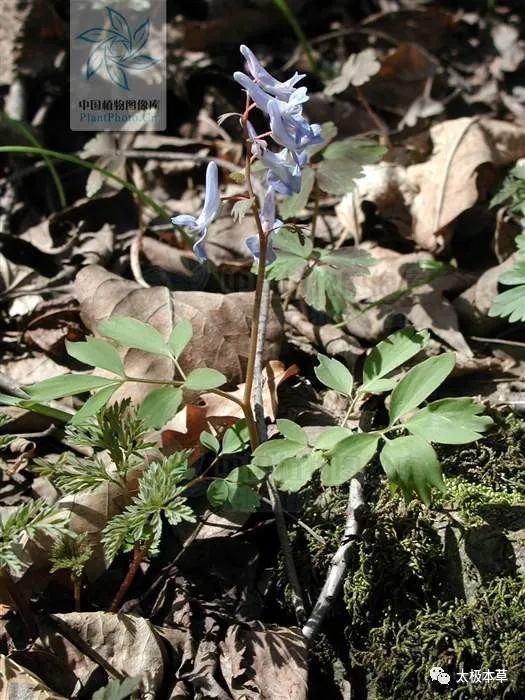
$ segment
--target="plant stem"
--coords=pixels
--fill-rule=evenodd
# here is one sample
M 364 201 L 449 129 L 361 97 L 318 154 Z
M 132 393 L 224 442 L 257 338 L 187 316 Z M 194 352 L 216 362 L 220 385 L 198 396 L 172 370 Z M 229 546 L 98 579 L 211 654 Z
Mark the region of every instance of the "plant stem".
M 116 182 L 133 194 L 144 204 L 165 220 L 170 221 L 170 216 L 169 212 L 138 188 L 132 183 L 119 177 L 109 170 L 100 167 L 90 162 L 69 154 L 64 153 L 39 147 L 21 146 L 0 146 L 0 153 L 15 153 L 31 155 L 39 155 L 43 158 L 52 158 L 75 164 L 81 167 L 99 172 L 107 178 Z
M 21 122 L 11 118 L 4 113 L 1 113 L 0 119 L 7 122 L 10 126 L 21 134 L 29 143 L 38 148 L 42 148 L 42 146 L 27 127 Z M 48 156 L 44 156 L 43 159 L 47 167 L 55 185 L 60 205 L 64 209 L 67 205 L 67 203 L 64 190 L 60 178 L 52 161 Z
M 133 558 L 128 571 L 115 597 L 112 602 L 110 609 L 110 612 L 116 613 L 118 610 L 136 575 L 145 556 L 144 550 L 137 544 L 135 544 Z
M 321 72 L 314 56 L 312 46 L 304 33 L 299 23 L 287 4 L 286 0 L 274 0 L 274 3 L 282 13 L 289 23 L 292 29 L 296 35 L 304 51 L 311 69 L 316 76 L 322 79 Z
M 80 612 L 81 608 L 81 581 L 79 577 L 71 573 L 71 581 L 73 590 L 74 600 L 74 604 L 75 612 Z

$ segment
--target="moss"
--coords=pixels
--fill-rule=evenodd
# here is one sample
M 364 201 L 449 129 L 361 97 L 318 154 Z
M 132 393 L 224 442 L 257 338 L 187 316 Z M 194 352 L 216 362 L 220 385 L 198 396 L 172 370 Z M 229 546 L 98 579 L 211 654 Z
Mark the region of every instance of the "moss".
M 525 605 L 524 580 L 512 570 L 494 572 L 480 578 L 478 563 L 466 556 L 464 564 L 481 582 L 470 590 L 468 601 L 454 584 L 450 555 L 443 542 L 443 510 L 452 511 L 464 530 L 467 545 L 474 536 L 492 527 L 500 531 L 522 504 L 525 479 L 525 423 L 511 414 L 494 414 L 495 429 L 480 442 L 463 447 L 438 447 L 449 489 L 444 496 L 437 495 L 431 509 L 415 501 L 407 506 L 401 498 L 391 495 L 377 459 L 365 472 L 366 509 L 361 536 L 355 548 L 344 585 L 343 599 L 335 602 L 323 627 L 323 636 L 311 649 L 311 663 L 325 679 L 332 669 L 351 668 L 348 677 L 358 697 L 372 697 L 378 700 L 446 697 L 463 700 L 506 697 L 511 700 L 525 697 L 525 666 L 523 662 Z M 300 517 L 326 540 L 322 544 L 299 528 L 294 532 L 296 556 L 307 599 L 313 604 L 320 589 L 331 558 L 340 541 L 344 526 L 348 487 L 324 490 L 315 483 L 305 493 Z M 462 667 L 466 670 L 507 668 L 510 683 L 457 684 L 455 675 Z M 453 676 L 449 689 L 431 680 L 428 671 L 434 665 L 440 665 Z M 328 691 L 325 698 L 342 696 Z M 455 532 L 463 538 L 461 528 Z
M 525 646 L 525 630 L 523 623 L 525 612 L 525 594 L 521 580 L 502 579 L 482 590 L 472 603 L 441 603 L 434 610 L 426 609 L 417 611 L 413 618 L 405 623 L 387 617 L 382 624 L 371 631 L 367 650 L 353 648 L 354 659 L 370 672 L 369 692 L 378 700 L 392 700 L 410 698 L 416 691 L 418 700 L 425 700 L 440 696 L 465 700 L 494 699 L 504 697 L 508 700 L 522 698 L 525 687 L 525 666 L 523 662 L 523 650 Z M 507 669 L 508 682 L 465 683 L 458 682 L 458 673 L 462 670 L 470 671 L 474 669 L 490 670 Z M 430 678 L 429 671 L 432 666 L 441 666 L 451 677 L 450 688 L 443 688 Z
M 496 491 L 489 486 L 467 481 L 462 477 L 455 477 L 446 479 L 446 493 L 435 495 L 433 506 L 456 510 L 461 519 L 463 525 L 471 527 L 485 525 L 488 514 L 508 512 L 508 508 L 514 505 L 520 505 L 523 501 L 523 496 L 516 492 Z
M 507 413 L 492 412 L 491 416 L 495 424 L 494 429 L 477 442 L 466 446 L 439 446 L 437 450 L 443 467 L 444 474 L 448 476 L 462 476 L 470 482 L 482 484 L 498 491 L 510 492 L 525 492 L 525 422 L 511 412 Z

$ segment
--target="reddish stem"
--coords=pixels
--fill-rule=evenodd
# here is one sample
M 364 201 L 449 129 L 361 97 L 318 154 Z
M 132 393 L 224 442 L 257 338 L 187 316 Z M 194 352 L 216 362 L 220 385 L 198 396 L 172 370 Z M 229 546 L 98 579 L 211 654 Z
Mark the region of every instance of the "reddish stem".
M 140 565 L 144 559 L 145 553 L 138 545 L 135 545 L 133 558 L 128 571 L 110 607 L 110 612 L 116 613 L 120 607 L 122 602 L 130 587 L 139 569 Z

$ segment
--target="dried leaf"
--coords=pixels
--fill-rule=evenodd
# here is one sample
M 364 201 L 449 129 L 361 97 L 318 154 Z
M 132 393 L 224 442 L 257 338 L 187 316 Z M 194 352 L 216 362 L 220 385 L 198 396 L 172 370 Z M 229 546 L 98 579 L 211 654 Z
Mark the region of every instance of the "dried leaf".
M 229 628 L 224 641 L 221 645 L 221 655 L 220 660 L 221 670 L 234 700 L 305 700 L 307 693 L 307 665 L 306 646 L 303 638 L 299 632 L 292 629 L 282 628 L 262 628 L 249 629 L 236 625 Z
M 65 700 L 64 697 L 55 693 L 51 690 L 35 675 L 17 663 L 2 654 L 0 657 L 0 697 L 11 700 L 24 700 L 29 697 L 33 700 Z
M 81 306 L 81 317 L 90 331 L 95 333 L 100 322 L 115 313 L 125 316 L 129 316 L 154 326 L 167 341 L 176 322 L 186 318 L 191 322 L 194 336 L 180 357 L 180 364 L 186 374 L 197 367 L 210 367 L 223 373 L 231 383 L 242 383 L 245 374 L 253 297 L 252 292 L 241 292 L 225 295 L 200 292 L 172 292 L 164 287 L 141 288 L 138 284 L 121 278 L 97 266 L 90 266 L 81 271 L 77 277 L 75 291 Z M 124 365 L 128 374 L 132 376 L 162 379 L 173 377 L 173 365 L 169 358 L 158 357 L 136 350 L 126 350 L 123 354 Z M 281 325 L 275 313 L 271 311 L 268 326 L 266 349 L 266 360 L 276 356 L 281 336 Z M 118 392 L 118 398 L 131 395 L 140 402 L 152 388 L 145 385 L 129 385 Z
M 125 676 L 135 676 L 141 678 L 140 697 L 149 700 L 156 698 L 162 683 L 164 674 L 164 664 L 161 643 L 153 627 L 149 621 L 137 616 L 99 612 L 57 614 L 52 616 L 64 633 L 82 651 L 83 647 L 95 651 L 103 662 L 105 669 L 110 668 L 119 674 Z M 68 660 L 77 675 L 83 675 L 84 664 L 92 665 L 92 661 L 85 655 L 78 654 Z M 56 653 L 60 653 L 60 647 L 57 643 Z

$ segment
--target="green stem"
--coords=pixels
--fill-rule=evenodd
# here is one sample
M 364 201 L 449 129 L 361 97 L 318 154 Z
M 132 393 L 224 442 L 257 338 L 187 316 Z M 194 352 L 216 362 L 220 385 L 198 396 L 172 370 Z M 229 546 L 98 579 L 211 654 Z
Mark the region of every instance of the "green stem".
M 170 213 L 133 184 L 110 171 L 78 157 L 60 152 L 39 147 L 13 146 L 0 146 L 0 153 L 7 153 L 33 155 L 39 155 L 45 159 L 46 157 L 64 161 L 77 165 L 81 167 L 99 172 L 107 178 L 116 182 L 133 194 L 145 205 L 165 220 L 170 221 Z
M 282 13 L 290 25 L 301 45 L 304 51 L 311 69 L 316 76 L 322 79 L 321 72 L 315 59 L 312 46 L 303 31 L 299 23 L 285 0 L 274 0 L 274 4 Z
M 247 415 L 248 411 L 252 417 L 248 424 L 252 449 L 256 448 L 260 443 L 252 408 L 252 398 L 254 378 L 254 372 L 256 364 L 257 346 L 265 278 L 266 260 L 268 241 L 268 237 L 263 228 L 257 203 L 251 180 L 251 157 L 247 148 L 245 159 L 245 177 L 248 193 L 252 201 L 252 212 L 256 223 L 259 239 L 259 259 L 254 304 L 252 314 L 252 323 L 248 354 L 245 388 L 243 402 Z M 245 142 L 248 143 L 248 136 L 247 125 L 250 106 L 248 96 L 243 119 L 242 118 Z
M 0 119 L 8 124 L 25 138 L 32 145 L 37 148 L 42 148 L 42 146 L 27 127 L 21 122 L 10 118 L 5 113 L 1 113 Z M 48 156 L 43 156 L 43 158 L 54 182 L 61 208 L 65 208 L 67 205 L 65 194 L 60 178 L 52 161 Z

